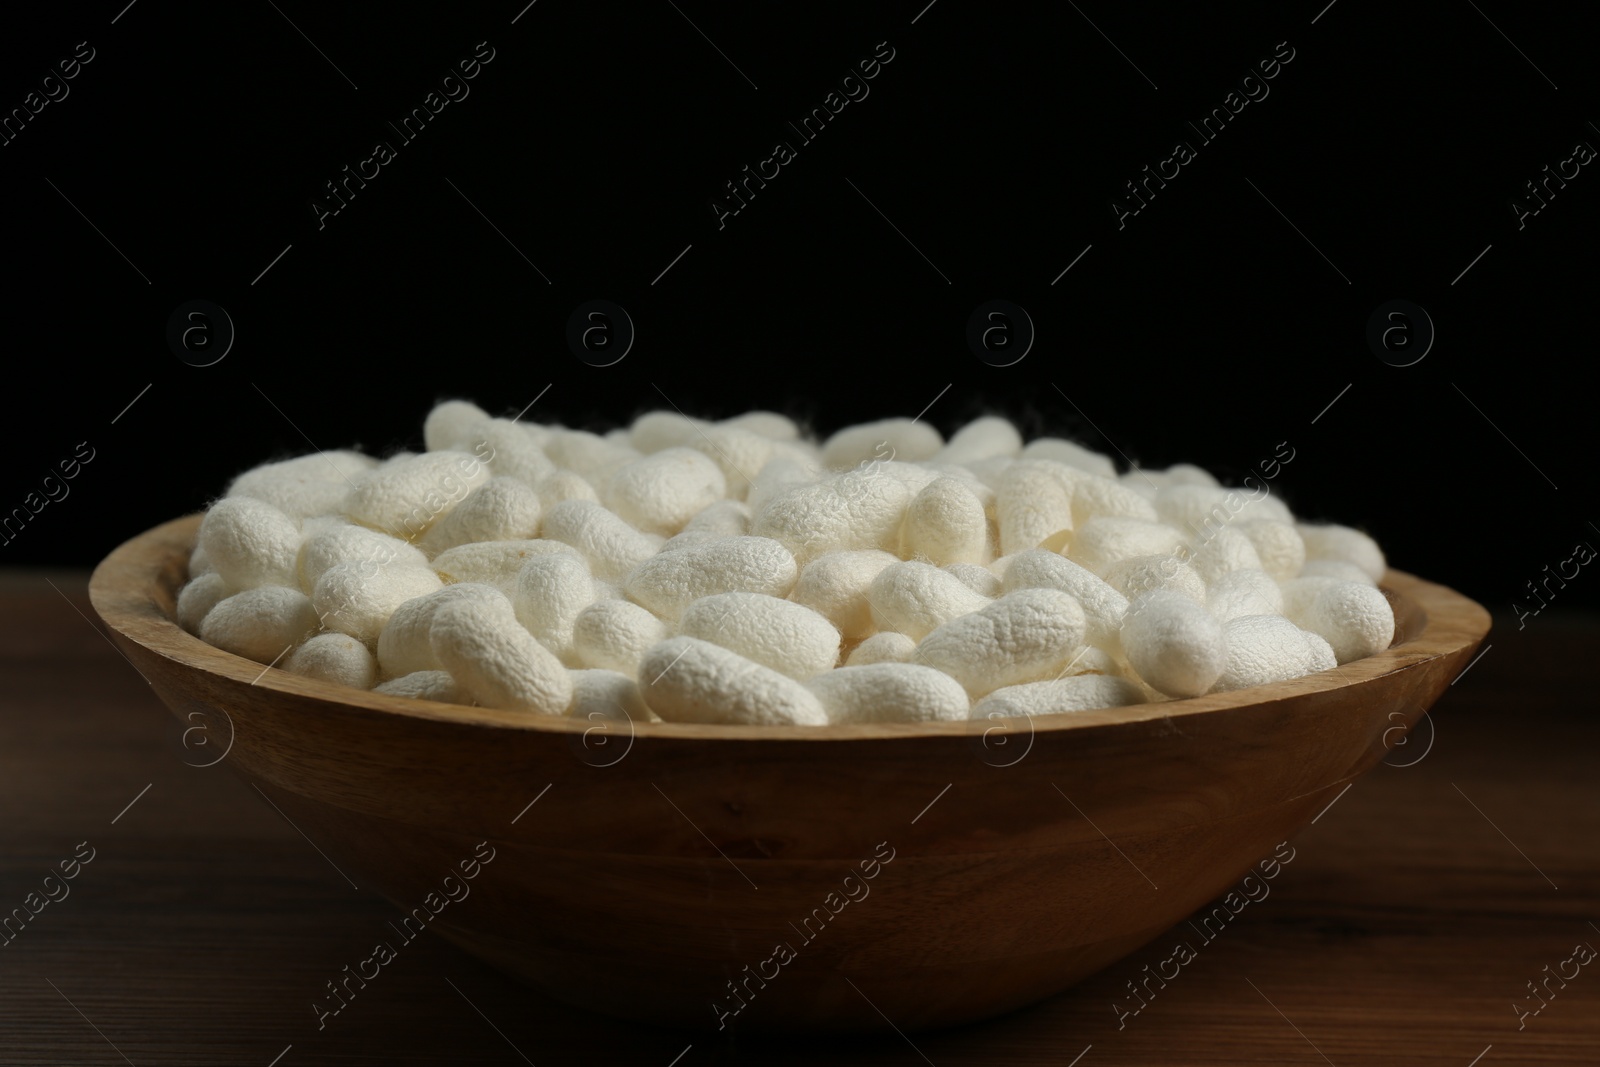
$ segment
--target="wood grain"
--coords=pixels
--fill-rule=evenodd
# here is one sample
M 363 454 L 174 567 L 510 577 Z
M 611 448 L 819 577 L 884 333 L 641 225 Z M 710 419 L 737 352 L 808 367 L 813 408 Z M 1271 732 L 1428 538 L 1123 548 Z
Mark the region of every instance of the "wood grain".
M 988 1018 L 1058 993 L 1143 944 L 1234 882 L 1374 762 L 1464 666 L 1489 624 L 1483 609 L 1448 590 L 1396 572 L 1388 576 L 1401 638 L 1385 653 L 1314 677 L 1199 699 L 1020 721 L 1001 747 L 990 722 L 820 729 L 651 724 L 614 732 L 600 767 L 581 746 L 586 722 L 414 702 L 301 679 L 205 646 L 172 623 L 169 610 L 195 532 L 193 517 L 162 526 L 116 549 L 91 579 L 91 597 L 124 651 L 183 723 L 227 724 L 232 768 L 322 848 L 343 876 L 376 889 L 418 920 L 550 996 L 580 1006 L 593 988 L 608 989 L 607 1009 L 648 1022 L 721 1030 L 869 1031 L 888 1015 L 905 1031 Z M 440 882 L 480 854 L 497 856 L 493 872 L 447 903 Z M 535 819 L 511 821 L 536 791 L 549 793 Z M 604 901 L 606 922 L 575 922 Z M 921 814 L 948 792 L 954 796 L 924 821 Z
M 1556 965 L 1598 920 L 1600 815 L 1591 764 L 1600 739 L 1587 674 L 1600 626 L 1543 618 L 1524 635 L 1503 636 L 1428 716 L 1438 736 L 1413 767 L 1378 766 L 1292 841 L 1296 858 L 1212 942 L 1202 945 L 1185 923 L 1064 995 L 989 1023 L 902 1038 L 881 1019 L 876 1033 L 833 1042 L 710 1037 L 619 1022 L 536 996 L 433 936 L 421 936 L 319 1032 L 310 1004 L 346 964 L 356 964 L 401 916 L 365 886 L 355 891 L 282 816 L 222 766 L 198 770 L 169 713 L 87 618 L 82 576 L 51 575 L 77 609 L 36 575 L 5 578 L 4 715 L 0 715 L 1 899 L 15 905 L 83 839 L 99 849 L 64 901 L 49 905 L 0 955 L 0 1063 L 123 1063 L 106 1038 L 134 1063 L 269 1063 L 291 1043 L 281 1067 L 314 1063 L 672 1063 L 759 1063 L 924 1063 L 1043 1064 L 1104 1064 L 1324 1063 L 1381 1065 L 1466 1065 L 1492 1044 L 1481 1063 L 1589 1064 L 1600 1041 L 1600 977 L 1583 972 L 1519 1033 L 1510 1005 L 1545 964 Z M 1198 944 L 1198 957 L 1120 1029 L 1112 1004 L 1128 1005 L 1125 983 L 1160 963 L 1180 937 Z M 609 924 L 620 918 L 600 893 L 569 924 Z M 554 789 L 516 824 L 550 816 Z M 958 798 L 953 789 L 915 824 L 920 828 Z M 610 994 L 602 983 L 574 997 L 597 1004 Z M 879 1000 L 880 990 L 860 983 L 849 995 Z M 1388 762 L 1417 759 L 1403 747 Z

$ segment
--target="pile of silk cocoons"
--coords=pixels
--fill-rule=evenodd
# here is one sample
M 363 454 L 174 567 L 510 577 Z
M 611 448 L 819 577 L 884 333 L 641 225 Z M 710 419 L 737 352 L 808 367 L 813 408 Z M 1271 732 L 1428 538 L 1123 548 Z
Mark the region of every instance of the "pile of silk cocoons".
M 472 402 L 446 400 L 425 419 L 425 451 L 377 458 L 352 451 L 318 452 L 243 472 L 205 514 L 177 606 L 178 622 L 208 644 L 294 674 L 388 694 L 539 715 L 756 726 L 937 721 L 1052 715 L 1235 690 L 1324 671 L 1388 648 L 1395 630 L 1391 605 L 1378 587 L 1385 558 L 1372 538 L 1348 526 L 1303 524 L 1267 488 L 1229 489 L 1195 465 L 1118 472 L 1110 458 L 1061 437 L 1025 441 L 1011 421 L 991 416 L 971 421 L 947 440 L 925 422 L 900 418 L 847 427 L 818 442 L 787 416 L 759 411 L 715 422 L 657 410 L 606 434 L 493 417 Z

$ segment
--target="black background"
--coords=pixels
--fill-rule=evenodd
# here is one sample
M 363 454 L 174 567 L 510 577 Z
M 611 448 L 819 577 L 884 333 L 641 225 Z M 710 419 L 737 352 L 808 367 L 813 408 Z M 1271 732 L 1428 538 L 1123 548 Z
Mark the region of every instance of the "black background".
M 17 507 L 84 440 L 96 458 L 0 552 L 0 563 L 90 565 L 135 532 L 206 504 L 237 471 L 311 446 L 418 447 L 422 417 L 435 399 L 466 395 L 496 413 L 516 413 L 550 386 L 526 418 L 600 430 L 670 403 L 696 416 L 776 408 L 826 432 L 855 420 L 919 414 L 946 432 L 986 410 L 1156 466 L 1191 460 L 1237 480 L 1288 442 L 1296 457 L 1273 485 L 1299 513 L 1369 528 L 1399 567 L 1451 584 L 1501 611 L 1582 541 L 1600 545 L 1592 504 L 1591 314 L 1599 178 L 1587 166 L 1519 231 L 1511 199 L 1582 139 L 1600 146 L 1591 43 L 1574 10 L 1350 0 L 1219 5 L 767 4 L 522 2 L 425 6 L 111 1 L 11 15 L 0 49 L 0 109 L 16 107 L 83 40 L 96 56 L 0 153 L 11 405 L 21 422 L 0 477 L 0 512 Z M 563 340 L 570 311 L 594 297 L 625 306 L 639 335 L 624 361 L 599 369 L 576 359 Z M 185 365 L 164 342 L 172 309 L 197 297 L 226 307 L 238 334 L 227 357 L 209 368 Z M 966 348 L 967 315 L 997 296 L 1028 309 L 1038 340 L 1019 364 L 991 367 Z M 1439 338 L 1420 364 L 1389 366 L 1364 341 L 1371 310 L 1398 297 L 1426 307 Z M 1187 128 L 1285 40 L 1295 57 L 1209 146 Z M 410 145 L 388 130 L 483 40 L 495 57 Z M 886 40 L 895 56 L 812 144 L 787 129 Z M 1120 229 L 1109 202 L 1183 138 L 1199 156 Z M 798 157 L 720 229 L 709 201 L 784 138 Z M 384 139 L 397 157 L 320 230 L 310 202 Z M 1556 594 L 1558 606 L 1594 605 L 1600 580 L 1584 572 Z

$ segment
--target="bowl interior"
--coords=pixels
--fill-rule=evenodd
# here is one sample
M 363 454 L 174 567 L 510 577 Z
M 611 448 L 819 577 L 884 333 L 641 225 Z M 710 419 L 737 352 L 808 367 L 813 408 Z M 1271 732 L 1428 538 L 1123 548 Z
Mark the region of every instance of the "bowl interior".
M 90 597 L 112 628 L 161 655 L 188 666 L 232 678 L 246 677 L 255 686 L 398 715 L 463 722 L 510 729 L 584 733 L 592 724 L 562 718 L 388 696 L 297 676 L 276 668 L 262 672 L 262 665 L 205 644 L 176 625 L 176 599 L 187 578 L 187 563 L 202 516 L 197 514 L 167 522 L 120 546 L 95 570 Z M 1032 731 L 1078 730 L 1113 722 L 1205 714 L 1289 695 L 1361 682 L 1482 640 L 1488 629 L 1488 613 L 1474 602 L 1446 588 L 1391 569 L 1380 586 L 1395 614 L 1395 634 L 1389 649 L 1374 656 L 1290 681 L 1216 694 L 1034 719 Z M 686 723 L 633 723 L 629 731 L 638 736 L 787 740 L 810 740 L 980 734 L 994 728 L 994 721 L 983 722 L 850 724 L 820 727 L 778 726 L 753 727 Z

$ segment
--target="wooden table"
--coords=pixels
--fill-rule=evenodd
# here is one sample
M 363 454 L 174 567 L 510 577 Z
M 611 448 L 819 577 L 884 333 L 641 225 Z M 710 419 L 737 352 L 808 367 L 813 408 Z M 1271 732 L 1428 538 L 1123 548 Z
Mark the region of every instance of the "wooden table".
M 1064 996 L 985 1025 L 901 1037 L 886 1022 L 881 1039 L 809 1044 L 660 1031 L 554 1006 L 439 940 L 419 939 L 320 1031 L 310 1004 L 398 910 L 352 885 L 253 790 L 180 743 L 181 728 L 92 621 L 81 573 L 0 572 L 5 640 L 0 655 L 0 915 L 19 907 L 32 917 L 0 947 L 0 1064 L 539 1064 L 595 1063 L 690 1067 L 724 1063 L 1162 1065 L 1401 1065 L 1594 1064 L 1600 1061 L 1600 969 L 1565 964 L 1580 941 L 1600 948 L 1600 727 L 1587 673 L 1600 649 L 1600 621 L 1544 613 L 1519 634 L 1513 620 L 1499 621 L 1485 653 L 1443 699 L 1410 743 L 1341 796 L 1292 842 L 1295 859 L 1209 943 L 1185 924 Z M 1135 1016 L 1127 986 L 1168 958 L 1181 939 L 1197 953 Z M 93 851 L 70 882 L 44 881 L 49 871 Z M 1512 1005 L 1537 1008 L 1527 983 L 1544 981 L 1546 1007 L 1520 1020 Z

